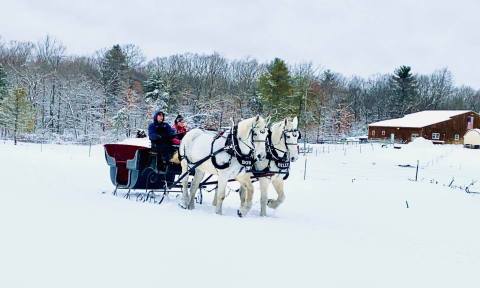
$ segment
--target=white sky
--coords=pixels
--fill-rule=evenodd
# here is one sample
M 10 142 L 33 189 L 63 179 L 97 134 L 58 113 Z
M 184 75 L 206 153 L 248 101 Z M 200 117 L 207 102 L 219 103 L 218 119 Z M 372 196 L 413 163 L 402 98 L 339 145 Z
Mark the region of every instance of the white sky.
M 456 85 L 466 84 L 480 89 L 480 0 L 458 0 L 454 1 L 432 0 L 356 0 L 305 1 L 271 0 L 256 1 L 246 0 L 161 1 L 149 0 L 109 1 L 91 0 L 61 1 L 48 0 L 2 0 L 0 15 L 0 35 L 6 40 L 24 40 L 37 41 L 47 34 L 52 35 L 66 45 L 70 54 L 89 54 L 101 48 L 119 44 L 133 43 L 140 46 L 148 58 L 186 52 L 209 53 L 215 51 L 229 58 L 253 57 L 265 62 L 279 56 L 291 63 L 310 61 L 319 66 L 339 72 L 347 76 L 356 75 L 367 77 L 375 73 L 390 73 L 399 65 L 410 65 L 416 73 L 429 73 L 446 66 L 454 73 Z

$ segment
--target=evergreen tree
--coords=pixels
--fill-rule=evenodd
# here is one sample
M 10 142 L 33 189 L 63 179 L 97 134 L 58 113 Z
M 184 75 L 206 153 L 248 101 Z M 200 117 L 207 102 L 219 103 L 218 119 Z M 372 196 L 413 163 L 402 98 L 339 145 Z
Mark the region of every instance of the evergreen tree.
M 0 102 L 5 96 L 6 98 L 7 90 L 7 75 L 2 65 L 0 63 Z
M 2 101 L 0 107 L 0 124 L 5 127 L 13 133 L 14 139 L 14 144 L 17 145 L 17 137 L 18 133 L 27 132 L 33 132 L 34 119 L 35 115 L 31 104 L 27 97 L 27 92 L 25 88 L 17 88 L 5 98 Z
M 104 91 L 103 110 L 103 129 L 105 132 L 107 121 L 107 114 L 111 114 L 109 112 L 117 111 L 122 108 L 119 104 L 122 100 L 122 93 L 128 84 L 128 68 L 126 56 L 119 45 L 114 45 L 111 49 L 106 52 L 102 60 L 100 69 L 101 75 L 101 81 Z
M 112 119 L 113 121 L 113 127 L 116 131 L 117 137 L 117 139 L 119 134 L 125 132 L 125 136 L 129 137 L 130 135 L 129 126 L 128 128 L 129 122 L 129 111 L 125 108 L 121 108 Z
M 147 79 L 144 84 L 145 98 L 146 102 L 150 104 L 155 109 L 160 109 L 168 112 L 175 110 L 176 103 L 175 98 L 172 94 L 174 93 L 172 85 L 165 79 L 161 73 L 157 72 L 152 72 Z
M 279 58 L 275 58 L 273 62 L 268 67 L 266 73 L 259 77 L 259 92 L 263 107 L 263 113 L 269 113 L 274 121 L 280 118 L 293 113 L 294 109 L 292 101 L 292 80 L 287 66 L 285 62 Z
M 105 88 L 105 92 L 113 96 L 118 96 L 121 92 L 127 79 L 127 75 L 128 67 L 126 57 L 124 53 L 119 45 L 114 45 L 111 49 L 107 51 L 101 65 L 102 83 Z
M 395 70 L 394 75 L 392 75 L 391 82 L 393 97 L 391 100 L 391 106 L 394 110 L 392 112 L 393 116 L 400 117 L 406 114 L 413 112 L 415 105 L 416 98 L 417 94 L 417 81 L 415 76 L 411 72 L 411 67 L 407 66 L 401 66 Z

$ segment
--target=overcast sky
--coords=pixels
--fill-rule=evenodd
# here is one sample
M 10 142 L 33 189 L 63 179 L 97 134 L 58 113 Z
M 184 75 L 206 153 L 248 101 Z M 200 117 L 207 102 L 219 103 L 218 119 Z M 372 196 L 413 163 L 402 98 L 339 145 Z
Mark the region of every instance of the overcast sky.
M 400 65 L 410 65 L 416 73 L 429 73 L 446 66 L 454 73 L 456 85 L 466 84 L 480 90 L 480 0 L 458 0 L 454 1 L 432 0 L 377 0 L 341 0 L 293 1 L 269 0 L 259 1 L 241 0 L 233 1 L 209 0 L 199 1 L 111 0 L 105 1 L 93 0 L 60 1 L 50 0 L 2 0 L 0 16 L 0 34 L 4 40 L 22 40 L 37 41 L 47 34 L 52 35 L 66 45 L 70 54 L 90 54 L 99 49 L 118 43 L 123 44 L 132 43 L 140 46 L 148 58 L 186 52 L 210 53 L 216 51 L 229 58 L 253 57 L 265 62 L 279 56 L 291 63 L 310 61 L 321 67 L 331 69 L 347 76 L 356 75 L 367 77 L 376 73 L 389 73 Z

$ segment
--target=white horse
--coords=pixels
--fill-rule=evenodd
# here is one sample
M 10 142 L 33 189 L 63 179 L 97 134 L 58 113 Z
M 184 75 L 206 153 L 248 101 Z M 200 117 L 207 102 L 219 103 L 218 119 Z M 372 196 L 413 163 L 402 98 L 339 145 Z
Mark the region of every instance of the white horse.
M 298 119 L 296 117 L 292 119 L 287 118 L 282 121 L 272 124 L 270 128 L 270 135 L 267 144 L 267 150 L 268 154 L 267 159 L 255 162 L 255 171 L 263 171 L 266 169 L 271 172 L 283 172 L 289 169 L 286 165 L 297 160 L 299 155 L 298 148 L 298 140 L 300 133 L 298 130 Z M 260 177 L 259 181 L 261 193 L 261 209 L 260 216 L 266 216 L 266 206 L 275 209 L 285 200 L 284 185 L 284 180 L 285 174 L 275 174 L 271 177 Z M 241 209 L 237 212 L 240 217 L 244 216 L 251 210 L 253 194 L 253 185 L 251 183 L 240 187 Z M 277 199 L 268 199 L 268 189 L 271 182 L 277 194 Z
M 261 160 L 266 157 L 265 144 L 267 133 L 267 122 L 262 116 L 257 116 L 239 122 L 235 133 L 220 136 L 218 133 L 206 131 L 199 129 L 194 129 L 188 132 L 182 140 L 179 151 L 181 159 L 182 175 L 188 171 L 189 166 L 203 159 L 208 159 L 195 169 L 195 174 L 191 183 L 190 194 L 188 192 L 188 176 L 182 180 L 182 198 L 179 204 L 184 209 L 194 209 L 195 195 L 201 181 L 206 173 L 212 174 L 218 176 L 218 184 L 214 204 L 217 214 L 222 214 L 222 208 L 227 182 L 231 179 L 237 180 L 249 189 L 253 189 L 250 179 L 245 166 L 249 164 L 249 160 Z M 227 144 L 235 148 L 229 150 L 225 150 Z M 231 138 L 227 142 L 227 137 Z M 245 161 L 241 164 L 239 161 Z

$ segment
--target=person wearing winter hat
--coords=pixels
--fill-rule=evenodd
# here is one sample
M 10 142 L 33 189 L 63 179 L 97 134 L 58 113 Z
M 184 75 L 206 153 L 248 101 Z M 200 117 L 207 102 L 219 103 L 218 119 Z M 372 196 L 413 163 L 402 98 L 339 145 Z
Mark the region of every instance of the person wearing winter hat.
M 148 131 L 148 135 L 151 142 L 151 149 L 157 153 L 162 156 L 162 160 L 166 163 L 170 160 L 173 154 L 172 140 L 175 134 L 175 130 L 167 123 L 165 121 L 165 113 L 161 111 L 156 111 L 153 116 L 153 122 L 149 124 Z
M 173 128 L 174 128 L 176 132 L 175 136 L 172 140 L 172 143 L 178 145 L 179 145 L 181 140 L 182 140 L 185 135 L 187 131 L 187 125 L 184 119 L 181 115 L 178 115 L 174 121 L 174 123 Z

